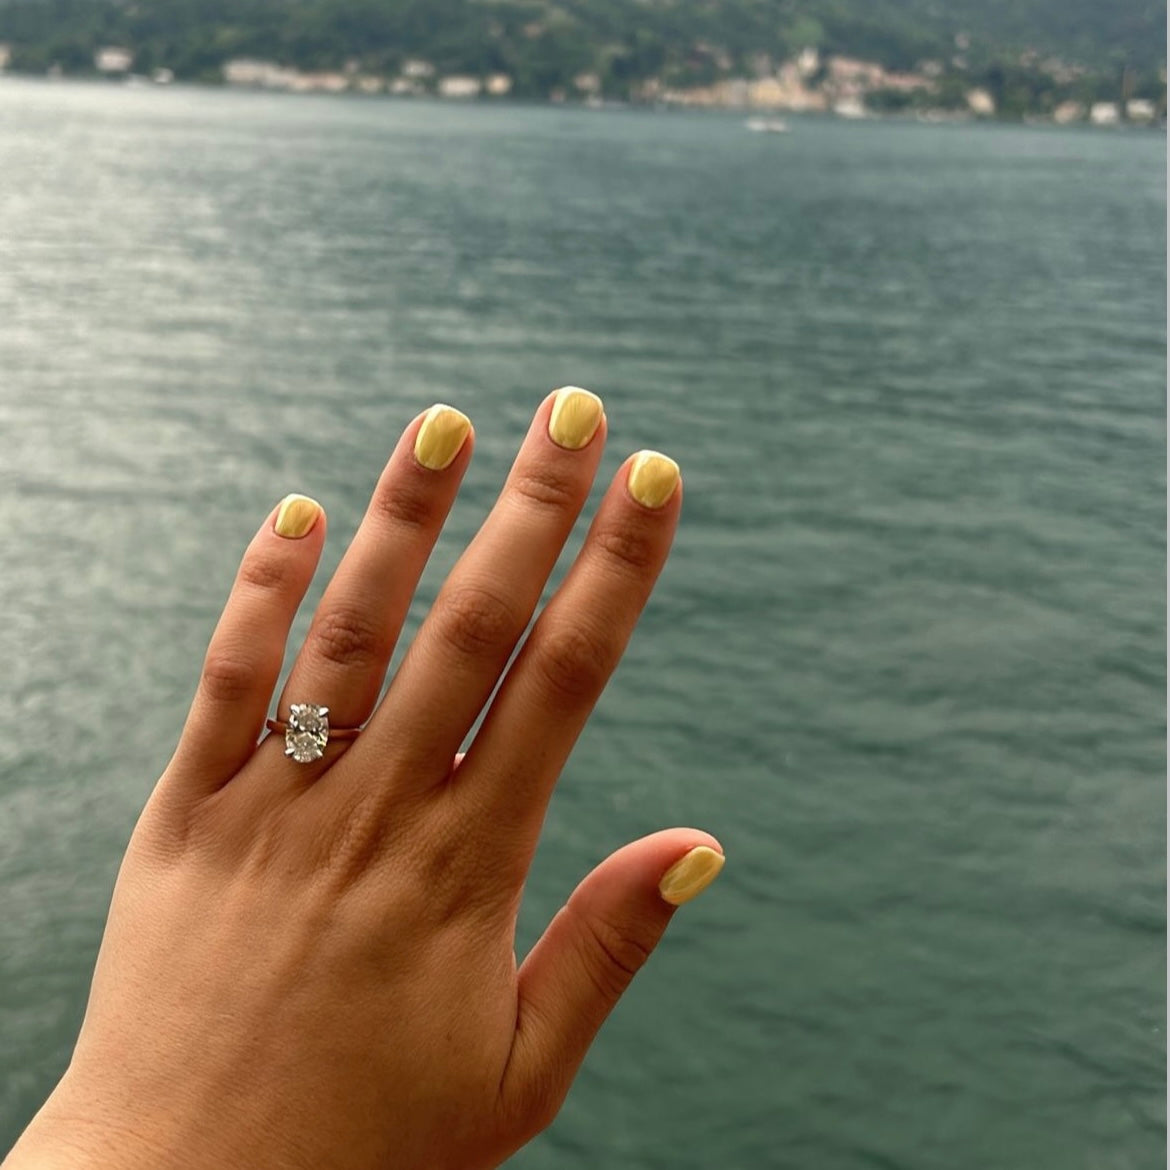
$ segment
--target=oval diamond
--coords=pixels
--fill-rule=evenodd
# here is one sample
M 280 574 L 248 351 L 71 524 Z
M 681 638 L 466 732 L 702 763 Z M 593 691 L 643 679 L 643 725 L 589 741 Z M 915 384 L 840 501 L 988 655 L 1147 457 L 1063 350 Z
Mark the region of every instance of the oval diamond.
M 301 763 L 314 762 L 322 757 L 329 735 L 328 708 L 312 704 L 292 704 L 285 732 L 285 755 Z

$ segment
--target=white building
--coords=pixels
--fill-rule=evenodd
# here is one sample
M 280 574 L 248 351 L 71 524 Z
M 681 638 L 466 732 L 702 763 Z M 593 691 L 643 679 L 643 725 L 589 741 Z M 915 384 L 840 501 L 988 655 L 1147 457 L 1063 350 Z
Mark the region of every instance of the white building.
M 513 87 L 513 80 L 508 74 L 497 73 L 489 76 L 486 82 L 486 92 L 491 96 L 499 97 L 508 95 Z
M 433 76 L 436 68 L 429 62 L 421 59 L 409 59 L 404 62 L 400 72 L 402 76 L 410 79 L 419 80 L 427 79 Z
M 1126 109 L 1126 115 L 1129 120 L 1137 122 L 1152 121 L 1156 115 L 1156 109 L 1154 103 L 1146 99 L 1132 99 L 1127 102 Z
M 864 104 L 859 97 L 850 96 L 839 99 L 833 106 L 833 113 L 842 118 L 854 120 L 864 118 L 868 115 Z
M 231 85 L 250 86 L 284 89 L 291 88 L 298 77 L 297 71 L 279 65 L 273 62 L 254 59 L 240 58 L 230 60 L 223 65 L 222 71 L 225 82 Z
M 125 73 L 131 69 L 133 62 L 133 53 L 128 49 L 120 47 L 109 46 L 99 48 L 94 56 L 94 65 L 99 72 L 108 73 Z
M 820 66 L 820 58 L 818 50 L 812 47 L 805 47 L 799 54 L 796 60 L 796 65 L 799 75 L 806 79 L 816 73 Z
M 458 75 L 440 78 L 438 89 L 439 95 L 445 98 L 461 99 L 477 97 L 481 91 L 481 84 L 478 78 Z
M 975 116 L 986 117 L 994 116 L 996 109 L 994 99 L 987 89 L 976 88 L 968 91 L 966 97 L 968 107 Z
M 309 93 L 338 93 L 345 92 L 349 87 L 349 78 L 344 74 L 335 72 L 303 73 L 292 70 L 293 74 L 289 87 L 296 92 Z
M 1120 121 L 1120 111 L 1117 103 L 1107 102 L 1097 102 L 1092 104 L 1089 112 L 1090 122 L 1095 125 L 1114 125 Z
M 1054 121 L 1058 124 L 1067 124 L 1082 120 L 1085 115 L 1085 107 L 1080 103 L 1071 100 L 1060 103 L 1055 109 L 1053 115 Z

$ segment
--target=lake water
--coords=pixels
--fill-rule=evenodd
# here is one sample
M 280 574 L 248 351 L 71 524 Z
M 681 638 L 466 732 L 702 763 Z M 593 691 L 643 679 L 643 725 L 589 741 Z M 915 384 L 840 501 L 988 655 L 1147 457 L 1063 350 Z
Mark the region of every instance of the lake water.
M 121 849 L 179 730 L 205 643 L 244 544 L 272 502 L 293 489 L 318 495 L 331 511 L 333 566 L 401 425 L 435 399 L 459 404 L 477 421 L 478 455 L 413 613 L 416 620 L 491 502 L 533 407 L 552 386 L 577 382 L 605 396 L 612 431 L 602 479 L 634 448 L 660 446 L 682 462 L 688 491 L 676 552 L 625 660 L 574 756 L 553 803 L 522 916 L 522 951 L 585 871 L 628 838 L 679 822 L 715 831 L 730 861 L 711 893 L 685 910 L 600 1037 L 557 1124 L 511 1163 L 519 1168 L 894 1170 L 1142 1170 L 1162 1164 L 1165 1133 L 1165 138 L 1155 133 L 795 120 L 788 136 L 746 133 L 741 118 L 50 85 L 0 82 L 0 471 L 5 553 L 0 573 L 0 1144 L 11 1143 L 68 1061 Z

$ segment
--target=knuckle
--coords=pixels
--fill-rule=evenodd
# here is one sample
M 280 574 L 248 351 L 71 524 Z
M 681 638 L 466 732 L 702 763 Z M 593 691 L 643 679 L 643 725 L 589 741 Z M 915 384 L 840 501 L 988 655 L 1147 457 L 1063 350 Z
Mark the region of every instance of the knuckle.
M 582 914 L 581 918 L 588 942 L 588 952 L 585 959 L 590 976 L 602 994 L 613 999 L 622 994 L 649 957 L 652 949 L 632 931 L 597 915 Z
M 601 691 L 615 666 L 618 654 L 608 639 L 582 626 L 568 624 L 546 630 L 534 643 L 534 659 L 548 688 L 556 695 L 572 701 L 587 700 Z
M 216 703 L 235 704 L 250 696 L 257 683 L 257 671 L 253 663 L 237 656 L 213 650 L 206 657 L 201 675 L 200 688 L 206 697 Z
M 649 533 L 627 526 L 600 529 L 594 536 L 598 547 L 608 560 L 624 570 L 629 570 L 641 577 L 653 569 L 659 558 L 657 543 Z
M 411 867 L 425 892 L 426 914 L 439 928 L 458 923 L 468 930 L 494 929 L 510 911 L 515 911 L 518 894 L 524 883 L 525 873 L 516 863 L 511 846 L 516 834 L 504 826 L 490 830 L 495 848 L 481 848 L 478 831 L 468 829 L 469 818 L 487 824 L 486 802 L 467 798 L 470 794 L 447 787 L 434 794 L 428 813 L 428 840 L 425 849 L 418 852 Z
M 432 923 L 441 928 L 458 922 L 467 930 L 469 923 L 498 919 L 500 906 L 506 901 L 499 876 L 486 861 L 474 862 L 464 857 L 465 845 L 460 844 L 440 849 L 438 858 L 420 864 L 421 888 L 425 893 L 426 912 Z
M 288 586 L 290 581 L 290 565 L 275 558 L 258 555 L 245 557 L 241 564 L 238 576 L 238 583 L 247 588 L 267 592 L 281 592 Z
M 309 640 L 314 654 L 328 662 L 351 668 L 362 668 L 378 664 L 388 657 L 392 648 L 388 644 L 389 639 L 375 619 L 353 608 L 327 609 L 319 613 L 310 632 Z
M 371 510 L 377 518 L 397 527 L 415 530 L 434 528 L 437 518 L 437 505 L 432 495 L 417 484 L 388 483 L 380 486 L 371 500 Z
M 330 875 L 343 886 L 352 885 L 368 870 L 382 843 L 386 822 L 385 812 L 372 793 L 361 793 L 352 799 L 326 829 L 322 829 L 321 854 L 317 868 L 320 873 Z
M 581 498 L 578 485 L 553 463 L 536 462 L 513 473 L 510 487 L 522 501 L 543 508 L 563 510 L 577 507 Z
M 436 611 L 443 636 L 460 653 L 466 655 L 479 655 L 511 645 L 522 631 L 522 624 L 518 620 L 511 605 L 491 590 L 479 585 L 464 585 L 448 594 Z

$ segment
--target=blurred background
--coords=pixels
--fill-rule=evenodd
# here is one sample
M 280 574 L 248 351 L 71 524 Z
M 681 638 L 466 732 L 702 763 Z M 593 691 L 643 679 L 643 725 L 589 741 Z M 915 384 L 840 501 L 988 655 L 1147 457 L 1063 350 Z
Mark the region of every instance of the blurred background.
M 663 826 L 693 823 L 719 835 L 730 861 L 713 891 L 684 911 L 601 1035 L 557 1124 L 512 1161 L 517 1170 L 707 1168 L 1142 1170 L 1163 1164 L 1165 1135 L 1165 566 L 1166 192 L 1164 3 L 729 1 L 708 3 L 271 0 L 193 5 L 171 0 L 0 0 L 0 484 L 4 521 L 0 613 L 0 1147 L 12 1143 L 68 1063 L 121 851 L 182 724 L 205 645 L 246 541 L 277 498 L 305 490 L 330 510 L 332 539 L 297 638 L 403 424 L 436 399 L 464 408 L 477 423 L 477 456 L 411 615 L 413 629 L 496 494 L 534 406 L 552 387 L 575 382 L 605 397 L 611 428 L 601 485 L 630 450 L 654 445 L 681 461 L 687 497 L 675 553 L 626 657 L 560 782 L 522 912 L 521 954 L 588 868 L 629 839 Z

